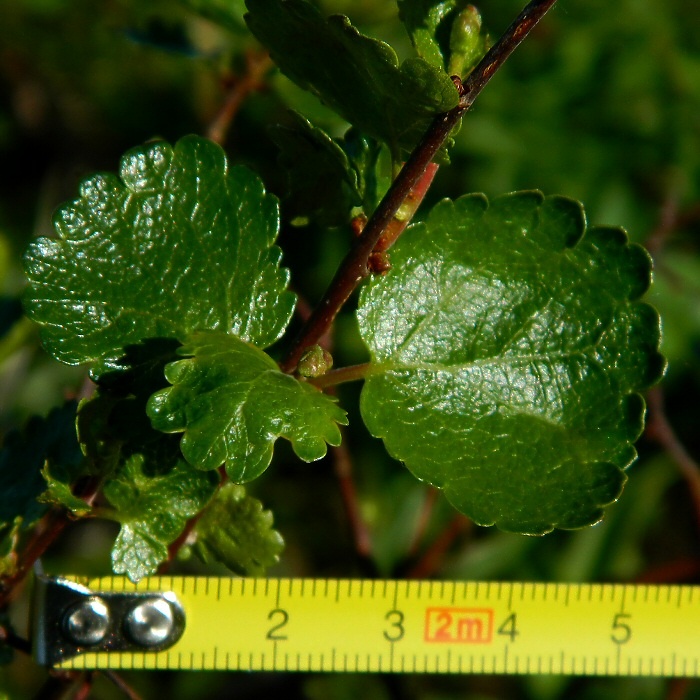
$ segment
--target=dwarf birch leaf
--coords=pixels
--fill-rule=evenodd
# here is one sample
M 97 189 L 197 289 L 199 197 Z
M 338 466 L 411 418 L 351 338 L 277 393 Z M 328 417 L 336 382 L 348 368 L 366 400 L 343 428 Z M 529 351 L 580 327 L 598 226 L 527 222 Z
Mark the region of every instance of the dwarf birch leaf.
M 45 480 L 47 488 L 37 499 L 40 503 L 59 505 L 70 511 L 74 516 L 83 517 L 90 513 L 92 507 L 82 499 L 74 495 L 70 483 L 53 477 L 50 470 L 50 466 L 48 460 L 41 472 Z
M 181 337 L 195 329 L 216 329 L 235 334 L 264 348 L 276 340 L 287 326 L 294 304 L 294 296 L 286 290 L 288 272 L 278 267 L 281 251 L 273 244 L 278 232 L 279 220 L 276 198 L 266 194 L 260 180 L 245 167 L 229 167 L 222 149 L 208 140 L 192 136 L 181 139 L 174 147 L 160 141 L 129 151 L 122 160 L 120 175 L 97 175 L 81 183 L 81 198 L 59 209 L 54 219 L 58 238 L 40 238 L 30 245 L 25 261 L 30 284 L 24 301 L 28 315 L 41 325 L 44 345 L 56 358 L 69 364 L 101 362 L 102 369 L 129 369 L 119 362 L 127 347 L 148 339 Z
M 233 336 L 209 332 L 201 332 L 192 335 L 178 353 L 188 358 L 166 365 L 165 375 L 172 386 L 157 392 L 149 400 L 148 413 L 155 428 L 164 432 L 184 432 L 181 442 L 182 455 L 198 469 L 215 469 L 225 463 L 227 472 L 234 482 L 246 482 L 258 477 L 269 466 L 276 438 L 283 437 L 290 441 L 297 456 L 307 462 L 319 459 L 326 454 L 326 444 L 339 445 L 341 437 L 337 423 L 346 424 L 345 412 L 336 405 L 335 401 L 312 386 L 280 372 L 275 362 L 261 350 Z
M 393 270 L 371 282 L 363 292 L 358 313 L 362 335 L 369 346 L 374 366 L 361 394 L 361 412 L 371 432 L 420 479 L 442 488 L 453 505 L 482 525 L 496 524 L 506 530 L 538 535 L 554 528 L 577 528 L 601 519 L 603 507 L 618 498 L 626 477 L 624 470 L 636 457 L 633 444 L 643 429 L 644 402 L 637 392 L 659 380 L 665 365 L 658 351 L 660 322 L 654 309 L 638 300 L 650 282 L 650 257 L 641 247 L 629 243 L 620 229 L 587 228 L 581 206 L 567 199 L 526 192 L 503 196 L 489 205 L 482 195 L 469 196 L 437 205 L 426 222 L 412 226 L 392 250 Z
M 194 469 L 183 460 L 177 461 L 173 466 L 154 470 L 149 460 L 142 454 L 133 454 L 125 462 L 117 475 L 105 485 L 104 494 L 114 508 L 114 519 L 120 521 L 121 529 L 112 550 L 113 571 L 118 574 L 125 574 L 135 582 L 148 575 L 155 573 L 159 564 L 168 558 L 168 547 L 181 533 L 188 519 L 197 514 L 207 503 L 214 493 L 219 480 L 216 473 L 207 474 Z
M 222 487 L 197 523 L 195 530 L 196 539 L 195 550 L 205 563 L 209 563 L 212 559 L 220 562 L 239 575 L 262 576 L 269 567 L 277 563 L 284 544 L 282 537 L 273 527 L 273 517 L 271 511 L 263 509 L 262 503 L 257 499 L 247 495 L 244 487 L 229 482 Z
M 280 149 L 279 163 L 287 171 L 288 191 L 286 202 L 291 216 L 313 218 L 324 226 L 337 226 L 348 222 L 352 208 L 362 204 L 359 178 L 346 153 L 330 136 L 297 113 L 291 113 L 292 126 L 276 126 L 271 131 L 271 137 Z
M 457 106 L 459 99 L 457 89 L 444 71 L 419 58 L 410 58 L 400 65 L 395 51 L 388 44 L 362 35 L 345 16 L 336 15 L 325 20 L 313 5 L 303 0 L 247 0 L 248 14 L 244 17 L 252 33 L 268 50 L 281 71 L 299 86 L 313 93 L 346 120 L 363 132 L 387 144 L 395 157 L 409 153 L 427 129 L 434 116 Z

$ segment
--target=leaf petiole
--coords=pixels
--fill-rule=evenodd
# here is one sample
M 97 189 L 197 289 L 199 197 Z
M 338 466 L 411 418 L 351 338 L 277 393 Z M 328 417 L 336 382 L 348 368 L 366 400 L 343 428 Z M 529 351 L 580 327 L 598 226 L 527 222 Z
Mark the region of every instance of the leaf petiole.
M 380 366 L 375 363 L 367 363 L 349 366 L 331 370 L 320 376 L 308 379 L 307 381 L 318 388 L 322 389 L 353 381 L 363 380 L 380 370 Z

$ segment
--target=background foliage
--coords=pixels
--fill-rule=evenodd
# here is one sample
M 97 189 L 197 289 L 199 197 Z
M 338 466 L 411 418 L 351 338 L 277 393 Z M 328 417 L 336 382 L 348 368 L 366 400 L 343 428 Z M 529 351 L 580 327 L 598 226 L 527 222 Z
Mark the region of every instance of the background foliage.
M 647 244 L 657 260 L 652 298 L 665 321 L 663 349 L 671 364 L 661 391 L 651 397 L 652 408 L 665 398 L 666 417 L 690 455 L 700 455 L 697 396 L 700 385 L 700 78 L 700 5 L 694 0 L 620 0 L 562 0 L 486 89 L 458 134 L 450 166 L 441 166 L 427 203 L 466 192 L 484 192 L 490 197 L 515 189 L 535 188 L 583 200 L 591 224 L 624 225 L 633 241 Z M 80 179 L 99 170 L 114 171 L 124 151 L 157 135 L 173 142 L 186 133 L 206 134 L 258 47 L 242 25 L 243 1 L 203 0 L 154 1 L 112 0 L 96 8 L 86 0 L 0 0 L 0 395 L 1 435 L 79 394 L 85 370 L 57 364 L 40 349 L 36 330 L 22 318 L 18 298 L 22 288 L 19 256 L 33 236 L 50 234 L 54 206 L 74 197 Z M 622 499 L 596 528 L 530 538 L 474 527 L 397 464 L 351 414 L 345 452 L 310 465 L 300 463 L 289 449 L 276 452 L 276 466 L 249 488 L 275 515 L 275 524 L 286 540 L 285 553 L 272 575 L 354 576 L 367 575 L 514 580 L 699 582 L 700 560 L 697 553 L 700 522 L 689 483 L 677 466 L 679 455 L 664 445 L 664 415 L 654 412 Z M 127 681 L 146 698 L 163 692 L 174 698 L 257 697 L 278 690 L 293 698 L 514 698 L 700 697 L 695 686 L 678 681 L 608 679 L 238 675 L 214 674 L 127 674 Z M 279 150 L 271 125 L 292 123 L 290 107 L 338 137 L 345 132 L 344 123 L 274 70 L 241 104 L 224 144 L 231 161 L 252 166 L 272 192 L 284 196 L 286 181 L 276 161 Z M 340 227 L 332 237 L 313 225 L 283 230 L 280 240 L 296 291 L 312 302 L 319 297 L 348 245 L 350 235 Z M 80 524 L 71 527 L 43 561 L 50 572 L 104 573 L 109 570 L 109 549 L 119 526 Z M 323 13 L 344 12 L 366 33 L 389 41 L 404 59 L 411 44 L 396 18 L 395 0 L 323 0 Z M 13 698 L 33 697 L 46 680 L 27 659 L 0 671 L 0 689 Z M 339 365 L 365 360 L 351 309 L 336 323 L 335 355 Z M 347 484 L 345 459 L 351 461 L 359 516 L 365 524 L 372 548 L 357 547 L 341 495 Z M 479 5 L 487 31 L 497 37 L 522 6 L 521 0 L 483 0 Z M 96 679 L 93 696 L 106 699 L 122 695 L 103 678 Z M 339 387 L 342 406 L 356 406 L 355 395 L 359 387 Z M 181 571 L 201 571 L 194 559 L 180 565 Z

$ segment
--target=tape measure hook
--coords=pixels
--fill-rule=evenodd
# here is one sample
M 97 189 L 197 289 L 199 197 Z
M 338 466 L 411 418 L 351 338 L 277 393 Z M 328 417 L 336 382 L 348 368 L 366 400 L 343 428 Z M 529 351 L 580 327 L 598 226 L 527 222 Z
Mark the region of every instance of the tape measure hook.
M 63 578 L 38 575 L 35 580 L 32 610 L 32 637 L 34 658 L 41 665 L 52 666 L 82 653 L 93 652 L 157 652 L 171 647 L 179 640 L 185 629 L 185 611 L 173 592 L 94 592 L 85 586 Z

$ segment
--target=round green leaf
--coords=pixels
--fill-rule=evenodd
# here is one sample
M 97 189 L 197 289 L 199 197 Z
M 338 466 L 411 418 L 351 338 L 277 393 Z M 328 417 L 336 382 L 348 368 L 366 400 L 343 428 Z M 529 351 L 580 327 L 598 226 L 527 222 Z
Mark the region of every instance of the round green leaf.
M 361 412 L 371 432 L 420 479 L 440 487 L 456 507 L 482 525 L 496 524 L 504 530 L 535 534 L 558 528 L 577 528 L 601 518 L 603 506 L 617 499 L 626 477 L 623 471 L 637 455 L 632 445 L 643 429 L 644 402 L 636 392 L 657 381 L 666 365 L 658 352 L 660 322 L 654 309 L 638 300 L 650 283 L 650 256 L 618 229 L 587 228 L 580 204 L 567 199 L 526 192 L 503 196 L 490 205 L 481 194 L 440 203 L 425 222 L 412 226 L 392 250 L 393 270 L 371 282 L 362 293 L 358 314 L 362 334 L 371 351 L 373 366 L 362 393 Z
M 276 198 L 265 193 L 261 180 L 245 167 L 229 167 L 222 149 L 208 140 L 193 136 L 182 138 L 174 147 L 160 141 L 129 151 L 122 160 L 120 176 L 98 175 L 82 182 L 79 199 L 59 209 L 54 219 L 58 239 L 38 238 L 25 255 L 29 286 L 25 299 L 27 314 L 42 326 L 43 344 L 54 357 L 69 364 L 96 362 L 113 365 L 126 353 L 125 349 L 146 339 L 179 338 L 196 329 L 214 329 L 232 333 L 263 348 L 276 340 L 286 327 L 294 306 L 294 296 L 286 290 L 289 272 L 278 267 L 282 252 L 274 245 L 280 223 Z

